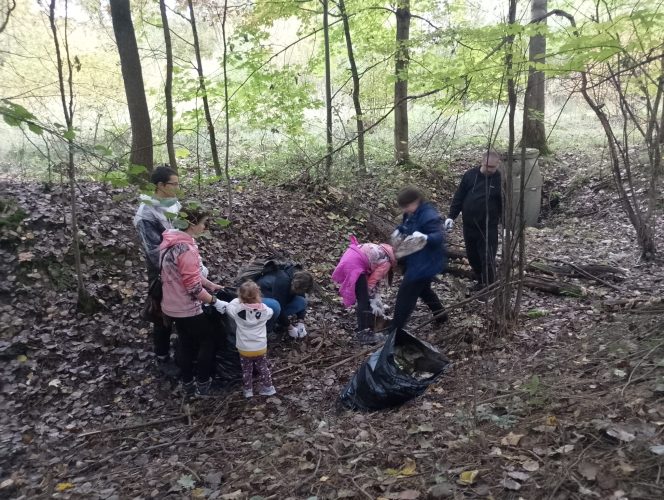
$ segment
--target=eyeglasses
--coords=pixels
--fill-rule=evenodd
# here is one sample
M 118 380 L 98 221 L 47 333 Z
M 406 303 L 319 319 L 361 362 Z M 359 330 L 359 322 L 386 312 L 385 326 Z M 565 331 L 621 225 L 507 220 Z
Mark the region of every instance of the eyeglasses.
M 181 184 L 178 182 L 167 182 L 163 184 L 170 185 L 178 186 Z

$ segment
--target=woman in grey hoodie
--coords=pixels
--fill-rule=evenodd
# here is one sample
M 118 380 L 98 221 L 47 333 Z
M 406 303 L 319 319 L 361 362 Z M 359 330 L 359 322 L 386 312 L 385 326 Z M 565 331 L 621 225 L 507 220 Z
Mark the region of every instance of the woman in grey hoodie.
M 179 214 L 181 206 L 176 196 L 179 185 L 179 180 L 176 172 L 168 166 L 160 166 L 154 169 L 150 180 L 155 186 L 154 195 L 140 195 L 141 203 L 133 219 L 133 224 L 137 229 L 148 272 L 148 284 L 160 274 L 160 254 L 159 247 L 162 241 L 162 233 L 168 229 L 173 229 L 172 220 Z M 160 371 L 168 376 L 177 377 L 179 371 L 170 358 L 170 337 L 173 329 L 172 324 L 167 325 L 154 323 L 153 328 L 153 337 L 154 351 L 157 358 Z

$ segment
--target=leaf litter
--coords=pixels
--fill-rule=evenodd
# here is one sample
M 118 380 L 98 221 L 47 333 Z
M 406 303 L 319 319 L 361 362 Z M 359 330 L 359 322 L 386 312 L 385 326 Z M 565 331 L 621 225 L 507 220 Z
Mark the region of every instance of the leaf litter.
M 518 484 L 523 498 L 539 498 L 543 492 L 606 498 L 659 497 L 658 468 L 664 412 L 660 398 L 664 352 L 657 336 L 663 325 L 654 311 L 664 278 L 661 265 L 635 260 L 635 236 L 609 189 L 596 193 L 591 186 L 599 180 L 576 155 L 562 154 L 547 168 L 559 191 L 569 193 L 559 209 L 548 214 L 541 229 L 528 229 L 529 259 L 544 256 L 581 264 L 599 262 L 627 270 L 620 292 L 579 278 L 564 278 L 588 290 L 587 297 L 559 297 L 525 289 L 522 321 L 509 339 L 490 339 L 482 308 L 472 303 L 452 314 L 443 331 L 430 325 L 417 333 L 455 360 L 455 372 L 439 380 L 425 395 L 396 410 L 374 414 L 339 412 L 333 402 L 362 359 L 350 359 L 361 350 L 353 341 L 354 316 L 339 305 L 329 274 L 346 245 L 346 234 L 354 231 L 361 240 L 379 241 L 387 235 L 377 230 L 371 215 L 381 203 L 383 217 L 399 220 L 390 198 L 361 185 L 355 190 L 367 211 L 354 209 L 339 190 L 297 191 L 299 210 L 290 208 L 296 187 L 272 188 L 249 182 L 236 195 L 236 218 L 228 228 L 213 227 L 210 239 L 200 241 L 202 254 L 215 279 L 229 284 L 239 265 L 257 255 L 277 250 L 303 262 L 315 275 L 323 294 L 311 297 L 310 338 L 298 343 L 283 339 L 271 347 L 278 397 L 248 402 L 234 391 L 225 397 L 183 406 L 172 382 L 161 378 L 154 366 L 147 326 L 137 317 L 147 285 L 131 221 L 137 193 L 89 184 L 79 191 L 83 272 L 88 289 L 104 306 L 91 317 L 76 312 L 67 214 L 67 190 L 6 182 L 0 184 L 0 196 L 14 200 L 28 215 L 16 227 L 3 227 L 0 242 L 0 270 L 7 278 L 0 286 L 0 351 L 2 382 L 0 397 L 0 496 L 117 497 L 160 497 L 188 492 L 195 498 L 348 498 L 355 497 L 416 498 L 432 495 L 500 498 Z M 467 281 L 447 275 L 433 286 L 446 304 L 463 300 Z M 451 188 L 432 172 L 417 180 L 433 187 L 432 199 L 444 212 Z M 457 175 L 473 161 L 474 154 L 463 152 L 450 159 Z M 274 215 L 269 233 L 254 230 L 265 216 L 266 199 Z M 223 208 L 224 196 L 211 190 L 203 195 L 203 204 Z M 430 318 L 425 308 L 417 308 L 411 324 Z M 573 176 L 585 173 L 591 181 L 573 185 Z M 451 245 L 461 244 L 459 230 L 450 235 Z M 383 298 L 393 304 L 395 287 Z M 656 232 L 663 237 L 661 217 Z

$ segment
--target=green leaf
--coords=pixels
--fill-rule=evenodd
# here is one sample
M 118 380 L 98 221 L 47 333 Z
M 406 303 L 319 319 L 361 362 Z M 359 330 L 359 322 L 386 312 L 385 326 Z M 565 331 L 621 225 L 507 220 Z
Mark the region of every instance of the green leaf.
M 63 137 L 68 140 L 72 141 L 75 139 L 76 135 L 74 130 L 73 129 L 69 129 L 63 133 Z
M 132 176 L 136 176 L 141 174 L 147 172 L 147 168 L 145 166 L 141 165 L 137 165 L 133 164 L 135 165 L 130 165 L 127 170 L 127 173 Z
M 176 158 L 181 159 L 186 158 L 190 156 L 190 151 L 186 148 L 179 148 L 175 150 L 175 154 Z
M 230 220 L 223 218 L 218 218 L 214 220 L 216 224 L 223 228 L 230 226 L 231 222 Z
M 38 135 L 42 135 L 43 133 L 43 128 L 33 122 L 27 122 L 29 130 Z

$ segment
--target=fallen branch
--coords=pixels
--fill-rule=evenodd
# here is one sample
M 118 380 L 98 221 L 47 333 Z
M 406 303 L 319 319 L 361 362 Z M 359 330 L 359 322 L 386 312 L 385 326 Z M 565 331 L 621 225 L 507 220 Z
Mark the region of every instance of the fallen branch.
M 179 420 L 185 418 L 185 415 L 179 415 L 166 419 L 154 420 L 135 425 L 114 427 L 92 431 L 86 432 L 78 436 L 79 438 L 83 437 L 87 437 L 104 433 L 137 429 L 139 428 L 168 423 Z

